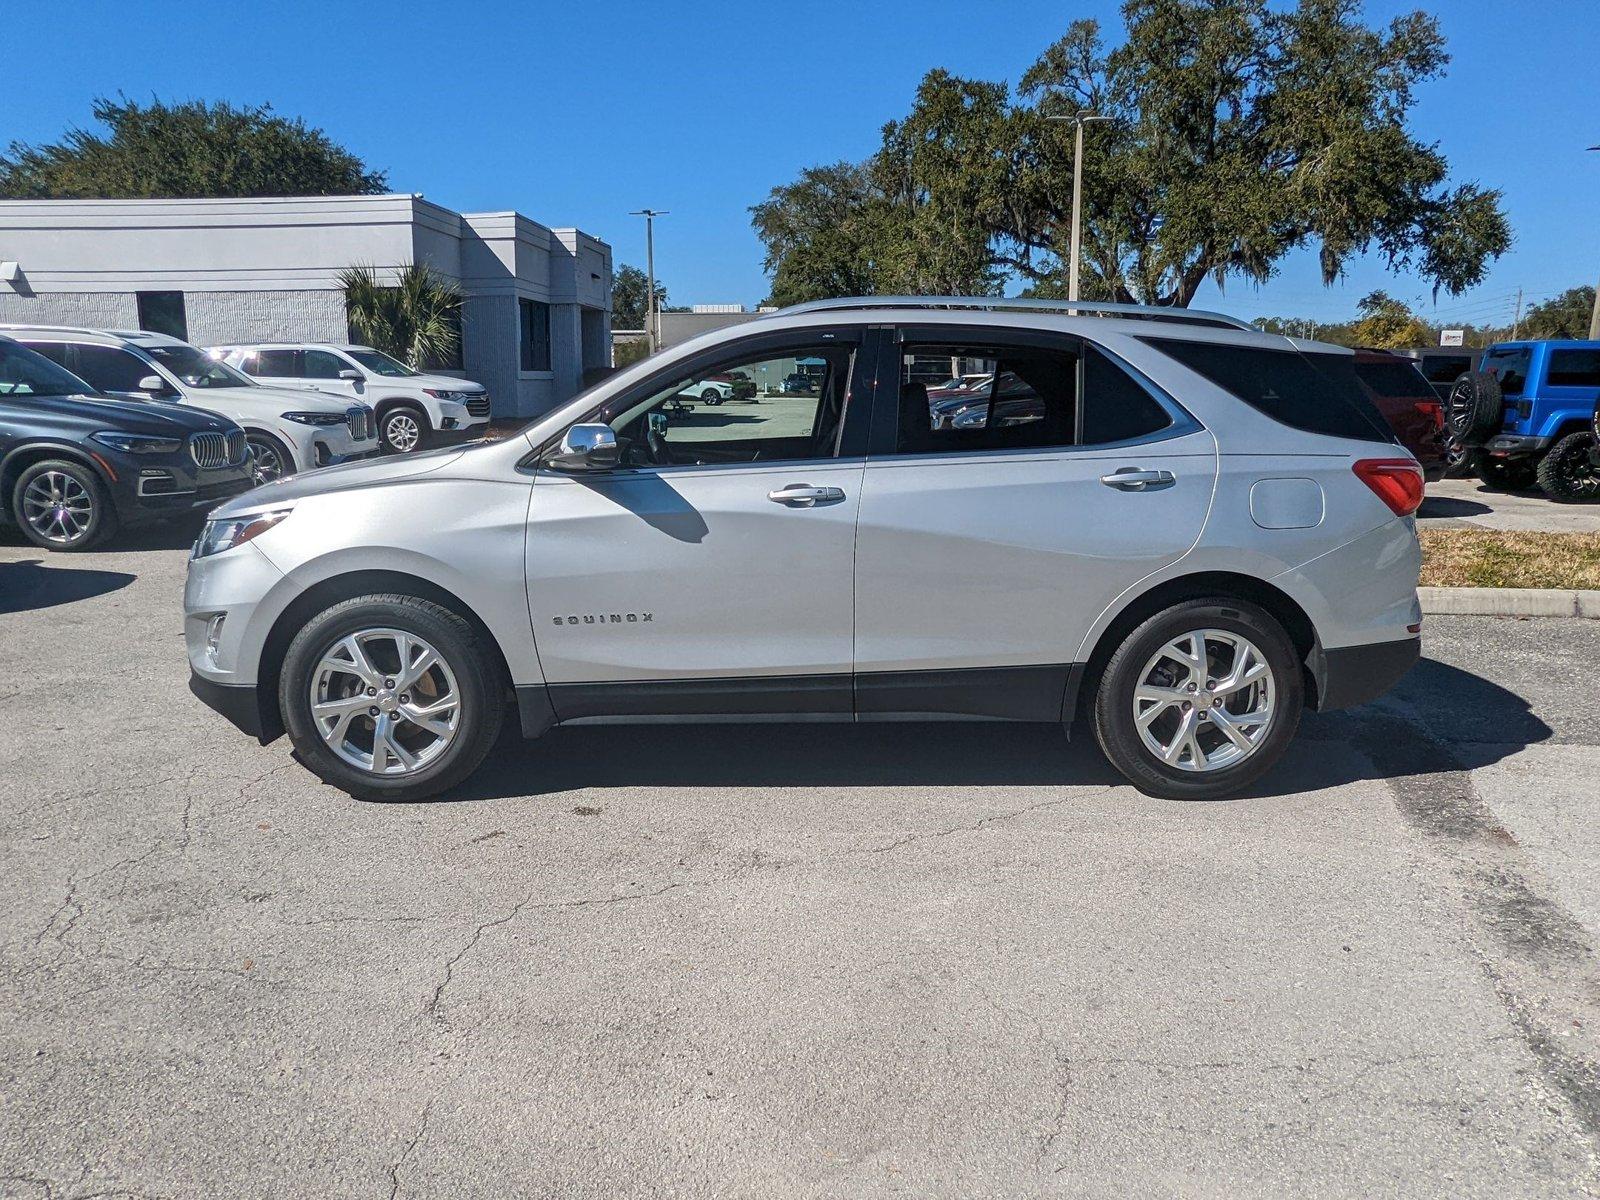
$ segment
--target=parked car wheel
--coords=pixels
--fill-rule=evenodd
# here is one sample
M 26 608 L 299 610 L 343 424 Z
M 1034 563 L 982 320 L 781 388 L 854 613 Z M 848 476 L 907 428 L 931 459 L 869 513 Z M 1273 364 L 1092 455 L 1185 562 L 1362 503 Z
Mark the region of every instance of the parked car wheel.
M 1479 445 L 1502 426 L 1504 399 L 1501 385 L 1495 376 L 1484 371 L 1465 372 L 1455 381 L 1445 405 L 1445 420 L 1450 433 L 1467 447 Z
M 36 545 L 58 551 L 79 551 L 88 549 L 115 534 L 118 516 L 93 471 L 74 461 L 63 459 L 40 461 L 23 470 L 12 491 L 12 513 L 23 534 Z
M 287 650 L 279 685 L 279 699 L 287 730 L 302 761 L 323 780 L 361 799 L 404 801 L 434 796 L 475 771 L 498 736 L 504 715 L 504 687 L 499 666 L 464 619 L 441 605 L 406 594 L 364 595 L 335 604 L 310 620 L 296 635 Z
M 1600 500 L 1600 467 L 1596 466 L 1591 453 L 1597 443 L 1593 434 L 1579 431 L 1569 434 L 1556 443 L 1538 464 L 1537 479 L 1543 491 L 1552 498 L 1567 502 Z
M 1447 435 L 1444 446 L 1445 478 L 1463 478 L 1474 474 L 1479 453 L 1477 449 L 1463 445 L 1454 435 Z
M 1167 799 L 1215 799 L 1237 794 L 1273 766 L 1295 733 L 1304 703 L 1302 668 L 1290 638 L 1276 619 L 1255 605 L 1224 597 L 1185 601 L 1151 617 L 1129 633 L 1107 663 L 1095 698 L 1094 723 L 1097 739 L 1110 762 L 1142 792 Z
M 1529 458 L 1497 458 L 1480 452 L 1476 457 L 1475 472 L 1482 483 L 1489 489 L 1515 491 L 1530 488 L 1536 480 L 1536 464 Z
M 385 412 L 379 423 L 380 442 L 384 450 L 396 454 L 407 454 L 422 449 L 428 424 L 426 416 L 419 410 L 409 405 L 396 405 Z
M 712 388 L 707 388 L 701 393 L 700 397 L 701 401 L 711 406 L 721 405 L 722 399 L 719 392 Z
M 292 454 L 285 445 L 272 435 L 249 430 L 246 441 L 252 452 L 252 477 L 257 486 L 264 484 L 293 473 L 294 469 Z

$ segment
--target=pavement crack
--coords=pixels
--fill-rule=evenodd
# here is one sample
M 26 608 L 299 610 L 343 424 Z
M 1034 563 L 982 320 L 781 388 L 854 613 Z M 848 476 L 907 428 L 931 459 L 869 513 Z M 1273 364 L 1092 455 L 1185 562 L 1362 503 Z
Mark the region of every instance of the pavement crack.
M 1089 793 L 1051 800 L 989 815 L 975 822 L 956 825 L 934 831 L 911 834 L 879 846 L 870 847 L 864 852 L 873 854 L 888 853 L 919 841 L 940 839 L 961 833 L 976 831 L 996 823 L 1014 819 L 1036 812 L 1072 803 L 1077 803 L 1113 791 L 1115 787 L 1106 787 Z
M 400 1170 L 409 1161 L 426 1132 L 430 1119 L 434 1101 L 431 1097 L 424 1105 L 417 1127 L 400 1156 L 389 1168 L 390 1182 L 389 1200 L 395 1200 L 401 1187 Z

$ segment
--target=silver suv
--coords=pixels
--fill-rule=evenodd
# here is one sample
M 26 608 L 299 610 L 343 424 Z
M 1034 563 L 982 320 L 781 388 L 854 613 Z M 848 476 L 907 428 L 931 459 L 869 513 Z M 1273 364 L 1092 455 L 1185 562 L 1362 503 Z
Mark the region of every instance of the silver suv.
M 268 742 L 286 730 L 311 770 L 359 798 L 416 798 L 443 792 L 480 764 L 510 712 L 530 738 L 558 724 L 627 719 L 985 719 L 1090 724 L 1109 759 L 1138 788 L 1165 798 L 1219 797 L 1243 790 L 1281 755 L 1306 705 L 1327 710 L 1376 697 L 1417 660 L 1420 472 L 1355 386 L 1349 350 L 1270 336 L 1220 314 L 1106 305 L 940 298 L 873 298 L 802 305 L 697 339 L 633 365 L 504 441 L 339 467 L 265 486 L 216 510 L 194 548 L 184 602 L 193 691 L 245 731 Z M 770 390 L 759 407 L 687 407 L 686 386 L 735 369 L 756 380 L 814 379 L 805 394 Z M 939 420 L 940 383 L 981 375 L 987 397 L 960 396 L 962 421 Z

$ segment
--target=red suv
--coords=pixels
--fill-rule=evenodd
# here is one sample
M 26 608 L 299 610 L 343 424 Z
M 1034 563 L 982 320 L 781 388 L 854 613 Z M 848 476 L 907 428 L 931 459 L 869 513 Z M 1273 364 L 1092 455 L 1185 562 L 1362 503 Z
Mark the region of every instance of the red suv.
M 1435 482 L 1443 478 L 1445 471 L 1445 428 L 1442 402 L 1413 359 L 1384 350 L 1356 348 L 1354 369 L 1359 385 L 1385 418 L 1401 442 L 1420 461 L 1427 482 Z

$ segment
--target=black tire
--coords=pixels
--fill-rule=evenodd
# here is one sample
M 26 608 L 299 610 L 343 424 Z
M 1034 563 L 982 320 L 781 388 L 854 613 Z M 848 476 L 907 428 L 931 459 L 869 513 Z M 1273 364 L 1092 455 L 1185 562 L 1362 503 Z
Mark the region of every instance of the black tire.
M 300 760 L 320 778 L 361 800 L 406 801 L 428 798 L 448 789 L 475 771 L 499 735 L 505 712 L 506 685 L 499 662 L 465 619 L 439 604 L 405 594 L 375 594 L 351 598 L 323 610 L 303 626 L 288 647 L 279 681 L 279 701 L 287 729 Z M 459 724 L 454 738 L 436 758 L 411 774 L 389 778 L 347 763 L 323 739 L 312 716 L 310 692 L 320 660 L 342 637 L 370 629 L 396 629 L 425 639 L 435 648 L 453 674 L 459 694 Z
M 1543 491 L 1552 498 L 1564 502 L 1588 502 L 1600 500 L 1600 469 L 1593 460 L 1592 451 L 1597 443 L 1593 434 L 1581 431 L 1568 434 L 1556 443 L 1540 461 L 1537 468 L 1537 480 Z
M 1220 595 L 1181 602 L 1145 620 L 1125 637 L 1107 662 L 1095 695 L 1093 716 L 1096 738 L 1112 765 L 1142 792 L 1164 799 L 1187 800 L 1221 799 L 1240 793 L 1274 765 L 1295 734 L 1304 704 L 1304 682 L 1301 661 L 1288 634 L 1274 617 L 1256 605 Z M 1175 638 L 1200 629 L 1217 629 L 1245 636 L 1260 650 L 1272 673 L 1275 709 L 1274 721 L 1257 747 L 1239 762 L 1204 774 L 1165 764 L 1146 746 L 1139 733 L 1134 714 L 1134 692 L 1149 660 Z
M 274 436 L 261 431 L 249 430 L 246 434 L 246 440 L 252 452 L 252 476 L 254 483 L 258 486 L 295 473 L 296 465 L 292 452 L 281 440 Z
M 55 551 L 76 552 L 88 550 L 115 535 L 119 522 L 113 503 L 94 471 L 71 459 L 40 460 L 24 469 L 14 485 L 10 499 L 12 517 L 24 535 L 32 544 Z M 54 495 L 62 499 L 60 514 L 40 506 Z
M 1529 489 L 1534 485 L 1537 475 L 1537 465 L 1531 457 L 1497 458 L 1479 451 L 1475 458 L 1474 471 L 1485 487 L 1492 490 L 1517 491 Z
M 378 421 L 378 430 L 380 446 L 386 453 L 395 454 L 415 453 L 425 448 L 429 439 L 430 425 L 426 413 L 419 407 L 409 404 L 394 404 L 384 410 Z M 397 423 L 396 418 L 408 418 L 415 430 L 415 440 L 405 445 L 405 429 L 403 423 Z
M 1444 447 L 1444 473 L 1446 478 L 1462 478 L 1474 475 L 1476 471 L 1477 461 L 1481 451 L 1463 445 L 1452 435 L 1447 435 Z
M 707 388 L 702 392 L 700 397 L 701 401 L 709 406 L 716 406 L 722 404 L 722 398 L 719 392 L 711 388 Z
M 1462 374 L 1456 380 L 1445 403 L 1445 421 L 1450 434 L 1465 446 L 1478 446 L 1500 429 L 1503 421 L 1504 395 L 1497 378 L 1488 372 L 1475 371 Z

